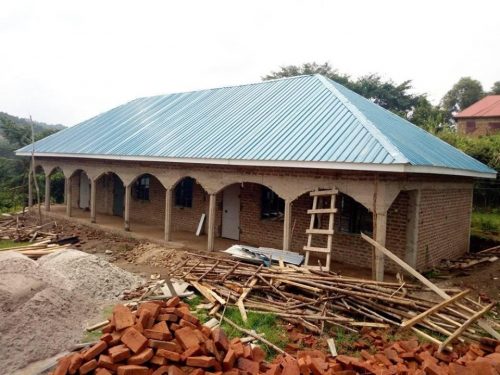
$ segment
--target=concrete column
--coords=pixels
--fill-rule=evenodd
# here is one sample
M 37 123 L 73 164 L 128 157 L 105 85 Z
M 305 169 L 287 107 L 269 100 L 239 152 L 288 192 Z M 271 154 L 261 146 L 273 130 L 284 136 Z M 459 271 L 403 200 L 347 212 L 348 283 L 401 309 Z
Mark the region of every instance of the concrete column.
M 50 204 L 51 186 L 51 182 L 50 177 L 51 176 L 47 175 L 45 177 L 45 211 L 50 211 Z
M 409 197 L 408 210 L 407 222 L 406 229 L 406 247 L 405 262 L 415 269 L 417 268 L 418 240 L 419 219 L 421 190 L 412 190 L 408 192 Z
M 90 200 L 90 219 L 91 223 L 95 223 L 96 221 L 96 181 L 95 179 L 91 179 L 91 190 L 90 195 L 91 193 Z
M 164 234 L 164 240 L 168 242 L 169 241 L 171 241 L 171 224 L 172 202 L 172 189 L 166 189 L 165 194 L 165 213 Z
M 292 209 L 292 202 L 290 199 L 286 199 L 285 202 L 284 211 L 283 244 L 283 250 L 290 251 L 291 249 L 291 225 L 292 219 L 291 221 Z
M 32 184 L 33 186 L 32 175 L 32 168 L 30 163 L 30 165 L 28 179 L 28 207 L 31 207 L 33 204 L 33 191 Z
M 216 194 L 209 194 L 209 201 L 208 224 L 208 231 L 207 235 L 208 239 L 207 250 L 210 251 L 214 251 L 215 231 L 215 226 L 216 204 Z
M 124 227 L 125 231 L 130 231 L 130 209 L 131 189 L 131 184 L 130 184 L 126 186 L 125 191 L 125 198 L 124 219 Z
M 386 234 L 387 212 L 380 212 L 375 214 L 374 215 L 374 240 L 378 242 L 381 245 L 385 247 L 386 243 Z M 374 248 L 373 251 L 372 274 L 373 279 L 377 281 L 384 281 L 384 255 L 378 250 Z
M 66 215 L 71 218 L 72 212 L 72 199 L 71 195 L 72 191 L 71 184 L 71 177 L 67 177 L 66 179 L 65 177 L 65 190 L 66 210 Z

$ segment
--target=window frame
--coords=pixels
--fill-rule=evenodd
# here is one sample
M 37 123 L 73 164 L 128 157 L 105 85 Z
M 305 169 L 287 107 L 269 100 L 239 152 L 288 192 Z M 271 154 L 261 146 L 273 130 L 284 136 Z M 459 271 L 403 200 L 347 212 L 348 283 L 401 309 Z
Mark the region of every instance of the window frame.
M 362 232 L 368 235 L 373 235 L 373 214 L 364 206 L 349 196 L 344 194 L 338 194 L 336 200 L 337 213 L 335 216 L 335 231 L 343 234 L 358 235 Z
M 285 203 L 283 199 L 271 189 L 265 186 L 261 186 L 261 199 L 260 216 L 261 220 L 267 220 L 283 218 L 284 217 Z
M 180 181 L 176 184 L 174 191 L 174 206 L 178 208 L 193 208 L 194 179 L 190 177 L 185 177 Z
M 134 185 L 133 196 L 135 200 L 148 202 L 150 199 L 151 176 L 151 175 L 147 174 L 143 174 L 145 175 L 141 175 L 138 179 L 137 178 Z

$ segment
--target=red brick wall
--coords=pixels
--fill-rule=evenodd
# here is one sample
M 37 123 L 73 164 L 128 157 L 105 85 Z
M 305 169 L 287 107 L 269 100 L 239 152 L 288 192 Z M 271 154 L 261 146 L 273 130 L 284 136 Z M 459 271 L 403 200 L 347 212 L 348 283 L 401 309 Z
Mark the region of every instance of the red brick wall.
M 428 269 L 436 266 L 441 259 L 447 259 L 459 257 L 468 251 L 471 208 L 472 190 L 454 189 L 446 190 L 422 190 L 421 195 L 419 219 L 419 238 L 418 242 L 417 269 Z
M 161 183 L 153 176 L 150 176 L 149 200 L 141 200 L 134 197 L 134 188 L 135 184 L 132 184 L 132 195 L 130 203 L 130 217 L 131 221 L 135 221 L 151 223 L 151 225 L 164 227 L 165 209 L 165 189 Z

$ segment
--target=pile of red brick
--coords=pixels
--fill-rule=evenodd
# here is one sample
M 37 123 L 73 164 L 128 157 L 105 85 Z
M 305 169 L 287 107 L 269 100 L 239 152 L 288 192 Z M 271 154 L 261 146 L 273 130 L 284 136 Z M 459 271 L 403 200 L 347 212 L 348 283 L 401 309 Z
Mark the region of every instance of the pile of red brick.
M 456 346 L 452 353 L 438 352 L 437 345 L 429 343 L 419 344 L 417 340 L 398 341 L 386 345 L 384 349 L 379 349 L 374 353 L 370 353 L 367 349 L 359 348 L 360 358 L 343 355 L 338 355 L 334 361 L 335 371 L 344 371 L 343 374 L 412 374 L 417 375 L 421 374 L 442 375 L 500 375 L 500 342 L 492 339 L 482 339 L 480 345 L 474 344 Z M 324 361 L 324 354 L 318 351 L 317 355 Z M 375 338 L 379 343 L 386 340 Z
M 242 372 L 253 374 L 268 370 L 273 367 L 264 363 L 265 353 L 259 346 L 244 345 L 239 339 L 228 340 L 223 330 L 217 328 L 213 330 L 201 325 L 198 319 L 190 313 L 188 306 L 175 297 L 165 302 L 145 302 L 134 312 L 122 305 L 115 305 L 110 323 L 103 328 L 103 335 L 96 344 L 77 353 L 70 354 L 59 361 L 53 375 L 75 374 L 162 375 L 207 375 L 211 373 L 230 375 L 238 375 Z
M 437 353 L 435 344 L 420 344 L 415 340 L 401 341 L 389 343 L 373 331 L 366 335 L 379 350 L 374 355 L 359 345 L 360 358 L 341 355 L 333 358 L 318 350 L 299 350 L 296 356 L 278 356 L 273 363 L 264 362 L 265 353 L 260 347 L 242 343 L 238 338 L 229 340 L 220 328 L 211 329 L 200 324 L 199 320 L 191 314 L 187 305 L 176 297 L 164 302 L 157 301 L 143 303 L 135 312 L 120 304 L 115 307 L 109 324 L 103 328 L 103 335 L 96 344 L 77 353 L 73 353 L 61 359 L 52 375 L 79 374 L 160 375 L 322 375 L 387 374 L 482 374 L 489 375 L 500 374 L 500 342 L 484 339 L 481 344 L 460 347 L 451 354 Z

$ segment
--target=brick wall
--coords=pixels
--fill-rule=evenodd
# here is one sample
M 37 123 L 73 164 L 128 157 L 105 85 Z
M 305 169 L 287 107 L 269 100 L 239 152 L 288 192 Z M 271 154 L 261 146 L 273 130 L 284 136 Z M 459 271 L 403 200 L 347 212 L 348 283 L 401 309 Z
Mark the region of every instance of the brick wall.
M 141 200 L 136 198 L 134 192 L 134 183 L 132 186 L 130 206 L 130 217 L 131 221 L 135 221 L 151 223 L 151 225 L 164 227 L 165 209 L 165 189 L 161 183 L 152 175 L 150 179 L 149 196 L 149 200 Z
M 480 136 L 496 134 L 500 133 L 500 126 L 499 128 L 500 120 L 500 116 L 495 118 L 468 118 L 458 119 L 457 124 L 457 130 L 459 134 L 471 136 L 475 137 Z M 469 129 L 467 125 L 468 121 L 475 126 Z
M 417 260 L 417 268 L 422 270 L 432 268 L 442 259 L 449 259 L 458 257 L 468 251 L 472 193 L 472 188 L 469 190 L 460 189 L 438 190 L 422 190 L 421 195 L 419 219 L 419 234 Z

